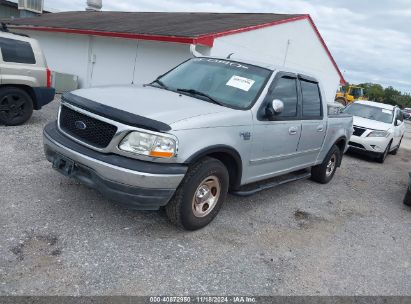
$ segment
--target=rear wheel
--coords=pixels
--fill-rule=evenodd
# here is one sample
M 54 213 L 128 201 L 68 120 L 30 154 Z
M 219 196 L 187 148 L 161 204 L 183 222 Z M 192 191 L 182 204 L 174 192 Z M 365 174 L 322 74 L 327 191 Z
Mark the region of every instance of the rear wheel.
M 22 124 L 28 120 L 31 116 L 33 111 L 33 102 L 30 96 L 24 90 L 17 88 L 11 87 L 8 87 L 0 89 L 0 124 L 2 124 L 10 126 L 14 126 Z
M 194 230 L 202 228 L 211 222 L 215 217 L 221 208 L 228 192 L 229 178 L 228 172 L 223 163 L 216 159 L 207 157 L 194 165 L 189 169 L 182 183 L 177 190 L 174 197 L 165 207 L 167 215 L 171 222 L 180 227 L 187 230 Z
M 390 142 L 387 146 L 385 151 L 378 156 L 377 158 L 377 162 L 382 163 L 384 163 L 387 156 L 389 152 L 391 145 L 392 142 Z
M 341 153 L 340 149 L 335 145 L 333 145 L 322 164 L 312 167 L 311 172 L 311 178 L 315 181 L 324 184 L 328 183 L 333 177 L 340 161 Z

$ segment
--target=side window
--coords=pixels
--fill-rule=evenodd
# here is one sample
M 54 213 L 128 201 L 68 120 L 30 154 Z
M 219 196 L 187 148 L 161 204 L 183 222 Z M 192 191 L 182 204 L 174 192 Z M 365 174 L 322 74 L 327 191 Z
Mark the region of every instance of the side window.
M 321 100 L 319 88 L 317 83 L 301 80 L 300 83 L 301 83 L 302 99 L 303 99 L 302 106 L 302 113 L 304 118 L 316 118 L 322 116 L 321 105 Z
M 277 116 L 282 117 L 297 117 L 297 108 L 298 100 L 297 93 L 296 78 L 282 77 L 277 82 L 269 97 L 270 100 L 278 99 L 284 102 L 284 109 L 282 113 Z
M 404 119 L 404 118 L 403 114 L 401 110 L 398 110 L 398 119 L 401 121 L 405 120 Z
M 0 38 L 0 46 L 3 59 L 4 62 L 24 63 L 27 64 L 34 64 L 36 63 L 34 54 L 31 45 L 27 42 L 4 38 Z

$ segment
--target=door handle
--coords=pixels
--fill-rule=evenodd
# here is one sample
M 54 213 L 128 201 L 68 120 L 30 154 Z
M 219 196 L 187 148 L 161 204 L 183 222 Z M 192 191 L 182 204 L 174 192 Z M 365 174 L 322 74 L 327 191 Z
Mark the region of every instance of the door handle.
M 297 134 L 298 130 L 298 128 L 296 127 L 290 127 L 289 130 L 289 134 L 292 135 L 293 135 Z
M 324 129 L 323 125 L 319 125 L 318 127 L 317 125 L 317 131 L 319 132 L 323 132 L 324 130 Z

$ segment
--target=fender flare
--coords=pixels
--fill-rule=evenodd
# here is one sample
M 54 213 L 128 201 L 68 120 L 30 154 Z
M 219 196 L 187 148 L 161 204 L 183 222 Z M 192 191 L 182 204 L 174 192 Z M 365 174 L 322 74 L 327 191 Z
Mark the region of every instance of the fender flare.
M 188 158 L 184 163 L 189 165 L 194 163 L 203 158 L 209 155 L 219 153 L 228 155 L 234 160 L 236 167 L 236 175 L 232 185 L 235 187 L 239 187 L 241 183 L 242 174 L 243 170 L 243 166 L 241 157 L 238 151 L 234 148 L 230 146 L 226 145 L 214 145 L 202 149 L 198 151 Z

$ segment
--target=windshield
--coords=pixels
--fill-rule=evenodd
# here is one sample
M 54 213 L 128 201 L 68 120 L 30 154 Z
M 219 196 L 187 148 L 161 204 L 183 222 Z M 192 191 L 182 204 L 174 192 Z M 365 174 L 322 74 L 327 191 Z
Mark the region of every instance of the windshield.
M 363 91 L 362 88 L 352 88 L 351 92 L 351 96 L 352 95 L 356 98 L 361 97 L 363 95 Z
M 354 116 L 358 116 L 360 117 L 385 123 L 392 123 L 393 119 L 393 112 L 392 110 L 384 109 L 377 107 L 354 103 L 354 104 L 349 105 L 344 111 L 344 113 L 350 114 Z
M 253 104 L 271 74 L 270 70 L 255 66 L 228 60 L 224 60 L 211 58 L 196 58 L 188 61 L 161 77 L 154 83 L 166 89 L 182 92 L 203 100 L 217 103 L 226 106 L 243 109 L 247 108 Z

